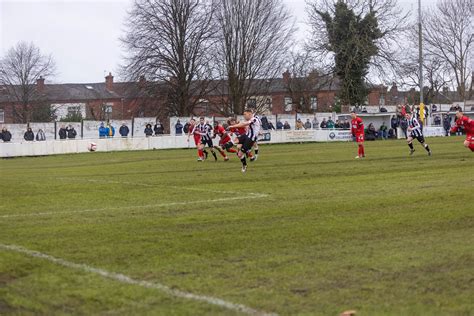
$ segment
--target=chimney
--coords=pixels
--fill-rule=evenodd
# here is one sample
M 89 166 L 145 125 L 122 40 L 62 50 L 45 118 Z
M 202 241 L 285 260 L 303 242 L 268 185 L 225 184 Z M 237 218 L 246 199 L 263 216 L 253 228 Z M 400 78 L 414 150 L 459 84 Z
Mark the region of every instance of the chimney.
M 283 80 L 285 84 L 289 84 L 291 74 L 290 73 L 287 69 L 283 74 Z
M 394 82 L 393 81 L 392 86 L 390 91 L 392 95 L 394 95 L 398 94 L 398 88 L 396 83 Z
M 36 88 L 39 93 L 43 93 L 44 91 L 45 83 L 44 85 L 45 80 L 41 75 L 39 79 L 38 77 L 36 84 L 37 86 Z
M 138 84 L 140 88 L 144 88 L 146 84 L 146 80 L 145 76 L 141 75 L 139 78 L 139 80 Z
M 109 74 L 109 75 L 105 77 L 106 81 L 106 89 L 110 91 L 113 91 L 113 77 L 110 71 Z

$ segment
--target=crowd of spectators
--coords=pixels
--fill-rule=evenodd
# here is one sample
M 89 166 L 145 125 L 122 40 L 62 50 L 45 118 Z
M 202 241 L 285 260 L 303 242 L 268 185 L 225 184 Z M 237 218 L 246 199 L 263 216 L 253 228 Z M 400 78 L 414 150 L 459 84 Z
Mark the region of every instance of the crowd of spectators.
M 384 139 L 394 139 L 398 137 L 399 127 L 404 137 L 407 137 L 408 122 L 404 114 L 408 112 L 417 111 L 417 107 L 406 105 L 397 105 L 396 115 L 392 116 L 388 127 L 384 121 L 377 130 L 373 123 L 367 122 L 365 133 L 367 140 Z M 331 117 L 323 118 L 321 123 L 315 115 L 312 119 L 308 118 L 304 119 L 298 118 L 294 122 L 294 130 L 329 129 L 350 130 L 351 125 L 348 119 L 337 119 L 334 121 Z M 431 105 L 432 117 L 433 126 L 438 126 L 443 127 L 446 136 L 450 136 L 450 130 L 453 123 L 453 119 L 449 112 L 443 114 L 437 113 L 437 106 Z M 289 121 L 277 119 L 275 125 L 265 116 L 261 116 L 262 130 L 290 130 L 293 128 Z M 151 123 L 146 124 L 144 131 L 145 137 L 165 135 L 165 126 L 157 120 L 153 126 Z M 36 135 L 29 125 L 23 135 L 23 139 L 28 142 L 35 141 L 46 141 L 46 135 L 42 129 L 37 129 Z M 109 121 L 101 122 L 98 128 L 99 138 L 111 138 L 115 136 L 115 128 Z M 68 139 L 75 139 L 78 135 L 73 125 L 61 125 L 58 131 L 59 139 L 63 140 Z M 189 131 L 189 122 L 183 123 L 178 119 L 174 125 L 175 135 L 186 135 Z M 0 133 L 0 140 L 4 142 L 10 142 L 12 139 L 12 133 L 4 126 Z M 130 129 L 124 121 L 118 131 L 122 138 L 127 138 L 130 134 Z M 463 134 L 462 128 L 456 133 Z M 452 107 L 453 112 L 458 108 Z M 363 108 L 361 112 L 365 112 Z

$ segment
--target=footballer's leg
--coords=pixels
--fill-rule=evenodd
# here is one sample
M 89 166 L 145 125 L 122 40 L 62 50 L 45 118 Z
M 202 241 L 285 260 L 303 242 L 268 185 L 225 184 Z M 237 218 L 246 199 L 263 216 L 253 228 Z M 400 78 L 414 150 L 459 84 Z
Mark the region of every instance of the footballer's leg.
M 425 141 L 425 140 L 423 136 L 419 136 L 417 139 L 420 143 L 425 149 L 428 153 L 429 157 L 430 155 L 431 157 L 432 153 L 429 146 Z
M 207 139 L 207 144 L 216 162 L 217 162 L 217 156 L 215 151 L 214 150 L 214 146 L 212 140 L 213 139 L 209 139 L 208 141 Z
M 408 136 L 407 141 L 408 145 L 410 149 L 410 155 L 414 155 L 412 154 L 416 151 L 415 150 L 413 146 L 413 140 L 412 136 Z
M 198 161 L 203 161 L 204 159 L 204 152 L 203 148 L 204 148 L 203 144 L 200 143 L 197 145 L 198 149 L 198 157 L 199 155 Z
M 474 135 L 468 135 L 467 134 L 466 139 L 464 142 L 464 146 L 469 149 L 473 152 L 474 152 Z
M 223 148 L 224 144 L 219 144 L 218 146 L 214 146 L 214 147 L 220 154 L 224 159 L 226 162 L 228 159 L 228 158 Z

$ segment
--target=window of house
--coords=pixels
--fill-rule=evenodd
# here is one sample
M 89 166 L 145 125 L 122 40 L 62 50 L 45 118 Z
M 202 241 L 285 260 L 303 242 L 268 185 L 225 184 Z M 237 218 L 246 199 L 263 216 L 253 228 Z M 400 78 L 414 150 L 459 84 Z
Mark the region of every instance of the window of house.
M 70 106 L 67 108 L 67 112 L 69 116 L 74 115 L 75 115 L 81 112 L 81 110 L 80 106 Z
M 4 123 L 4 118 L 5 120 L 4 115 L 5 117 L 4 113 L 4 110 L 2 109 L 0 109 L 0 123 Z
M 272 109 L 272 101 L 271 97 L 267 97 L 265 101 L 265 109 L 266 111 L 271 113 Z
M 254 108 L 255 109 L 257 105 L 257 101 L 256 98 L 251 98 L 247 100 L 247 107 L 252 108 Z
M 290 97 L 285 97 L 284 102 L 284 109 L 287 113 L 288 112 L 292 111 L 292 98 Z
M 310 105 L 312 110 L 316 110 L 317 109 L 318 101 L 316 96 L 312 96 L 310 99 Z

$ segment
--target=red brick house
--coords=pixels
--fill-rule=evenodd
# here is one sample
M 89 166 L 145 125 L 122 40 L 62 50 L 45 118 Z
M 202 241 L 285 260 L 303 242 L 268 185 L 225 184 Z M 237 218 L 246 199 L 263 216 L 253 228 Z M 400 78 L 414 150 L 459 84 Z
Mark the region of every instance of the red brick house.
M 98 83 L 47 84 L 43 78 L 38 79 L 36 86 L 37 96 L 49 104 L 56 111 L 56 120 L 73 113 L 81 113 L 83 118 L 95 120 L 118 119 L 128 119 L 132 117 L 140 117 L 155 116 L 160 112 L 159 108 L 163 106 L 164 98 L 148 98 L 143 88 L 144 84 L 144 78 L 137 82 L 114 82 L 114 77 L 109 73 L 104 82 Z M 282 77 L 269 80 L 260 79 L 260 84 L 264 80 L 265 85 L 256 85 L 265 87 L 264 91 L 256 91 L 252 92 L 255 96 L 250 98 L 249 103 L 254 101 L 265 102 L 267 114 L 295 114 L 295 108 L 294 103 L 288 90 L 288 73 L 284 73 Z M 305 91 L 311 98 L 311 112 L 331 112 L 337 99 L 338 85 L 337 79 L 321 85 L 311 91 Z M 214 88 L 205 96 L 201 98 L 195 109 L 195 115 L 219 115 L 223 103 L 227 101 L 226 82 L 221 80 L 212 82 Z M 19 106 L 7 92 L 5 88 L 0 87 L 0 123 L 17 123 L 13 113 L 13 108 Z M 383 86 L 373 86 L 369 94 L 368 99 L 368 105 L 382 105 L 387 104 L 387 88 Z

